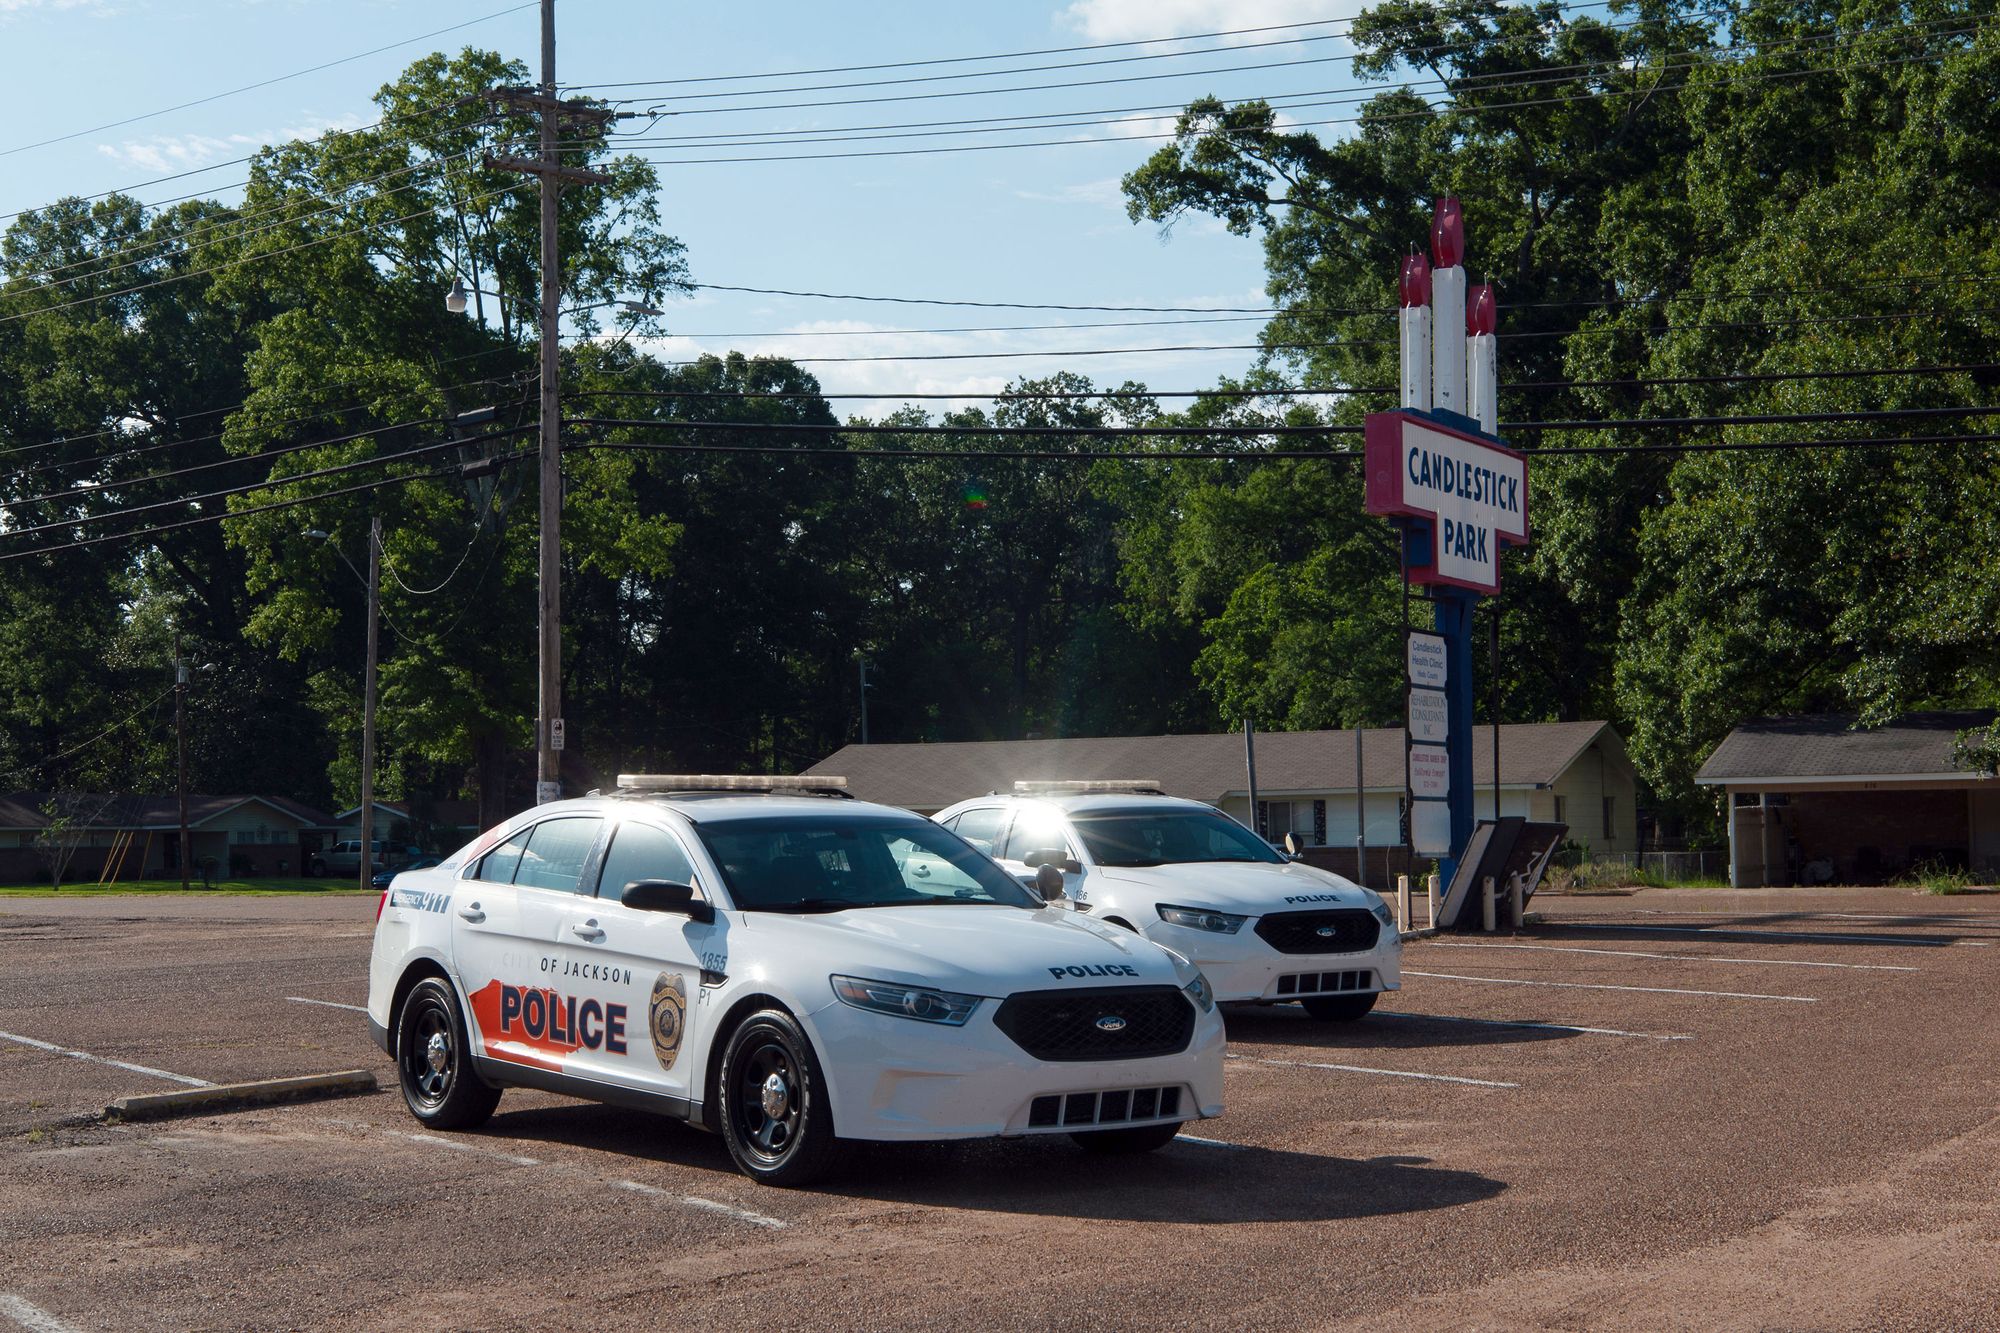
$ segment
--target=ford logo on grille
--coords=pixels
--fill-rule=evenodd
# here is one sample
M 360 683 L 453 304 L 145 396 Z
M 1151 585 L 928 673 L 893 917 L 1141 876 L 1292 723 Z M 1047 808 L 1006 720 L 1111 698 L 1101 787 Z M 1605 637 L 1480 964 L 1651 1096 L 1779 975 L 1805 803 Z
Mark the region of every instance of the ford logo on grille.
M 1322 926 L 1317 929 L 1316 934 L 1321 937 L 1330 938 L 1334 937 L 1337 933 L 1334 927 L 1330 926 Z
M 1097 1019 L 1094 1026 L 1107 1033 L 1122 1031 L 1127 1025 L 1126 1020 L 1119 1016 L 1107 1015 Z

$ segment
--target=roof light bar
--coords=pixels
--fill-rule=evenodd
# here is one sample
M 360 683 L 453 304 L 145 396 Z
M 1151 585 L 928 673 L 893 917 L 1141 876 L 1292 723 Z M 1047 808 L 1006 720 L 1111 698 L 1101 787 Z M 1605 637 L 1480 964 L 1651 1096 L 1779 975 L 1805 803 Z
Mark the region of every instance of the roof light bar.
M 1056 793 L 1079 794 L 1102 793 L 1130 793 L 1163 794 L 1163 786 L 1158 779 L 1111 779 L 1107 780 L 1045 780 L 1017 781 L 1014 785 L 1015 793 Z
M 619 774 L 616 787 L 628 791 L 717 791 L 804 792 L 847 791 L 848 781 L 844 776 L 705 775 L 659 774 Z

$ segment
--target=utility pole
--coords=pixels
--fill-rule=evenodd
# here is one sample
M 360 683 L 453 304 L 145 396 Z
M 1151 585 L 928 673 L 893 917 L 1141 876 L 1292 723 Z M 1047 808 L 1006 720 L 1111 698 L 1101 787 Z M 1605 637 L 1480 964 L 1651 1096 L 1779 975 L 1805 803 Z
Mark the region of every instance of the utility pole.
M 188 672 L 182 653 L 182 639 L 177 630 L 175 648 L 175 709 L 177 744 L 178 854 L 181 873 L 181 887 L 184 892 L 190 890 L 190 834 L 186 788 L 185 699 L 188 682 Z
M 866 746 L 869 742 L 868 705 L 868 692 L 871 686 L 868 680 L 868 665 L 865 657 L 857 656 L 859 672 L 860 711 L 860 743 Z
M 371 520 L 367 588 L 366 658 L 364 688 L 364 708 L 360 784 L 360 807 L 358 887 L 365 892 L 373 886 L 373 822 L 375 755 L 375 726 L 379 640 L 380 569 L 382 542 L 380 518 L 376 517 Z
M 562 182 L 609 183 L 608 175 L 562 165 L 557 143 L 571 121 L 601 128 L 614 113 L 556 97 L 554 0 L 541 0 L 542 81 L 537 89 L 507 88 L 491 90 L 488 96 L 513 106 L 533 109 L 539 118 L 539 156 L 533 159 L 489 154 L 486 165 L 538 176 L 540 189 L 541 280 L 540 284 L 539 559 L 539 658 L 536 733 L 537 804 L 561 799 L 559 767 L 564 731 L 561 717 L 560 528 L 562 496 L 559 389 L 559 331 L 562 282 L 559 249 L 559 201 Z

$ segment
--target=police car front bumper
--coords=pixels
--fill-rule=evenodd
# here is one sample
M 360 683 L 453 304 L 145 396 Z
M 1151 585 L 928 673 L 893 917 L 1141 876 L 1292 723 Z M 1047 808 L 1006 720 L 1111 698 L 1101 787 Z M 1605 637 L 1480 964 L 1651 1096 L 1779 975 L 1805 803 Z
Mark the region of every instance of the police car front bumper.
M 1216 1117 L 1222 1113 L 1224 1030 L 1219 1011 L 1199 1012 L 1189 1047 L 1172 1055 L 1100 1061 L 1046 1062 L 1033 1058 L 993 1024 L 998 1001 L 984 1000 L 963 1028 L 871 1013 L 837 1002 L 806 1016 L 823 1063 L 837 1133 L 844 1138 L 879 1141 L 923 1141 L 1070 1132 Z
M 1324 954 L 1291 954 L 1279 952 L 1254 933 L 1248 921 L 1237 933 L 1223 934 L 1158 922 L 1144 930 L 1144 936 L 1194 961 L 1211 983 L 1218 1002 L 1288 1001 L 1309 994 L 1354 993 L 1392 991 L 1400 989 L 1401 941 L 1395 930 L 1385 927 L 1375 947 L 1365 951 Z

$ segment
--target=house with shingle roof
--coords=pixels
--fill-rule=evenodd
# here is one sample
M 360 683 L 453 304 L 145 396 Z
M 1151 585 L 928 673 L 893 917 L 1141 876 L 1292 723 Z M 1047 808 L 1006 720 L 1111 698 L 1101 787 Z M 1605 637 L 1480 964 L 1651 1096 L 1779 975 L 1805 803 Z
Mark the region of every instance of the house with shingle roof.
M 177 797 L 26 791 L 0 794 L 0 883 L 24 883 L 47 877 L 46 843 L 57 828 L 67 853 L 65 882 L 178 877 L 180 808 Z M 210 860 L 223 874 L 268 876 L 299 873 L 307 855 L 333 829 L 325 813 L 286 797 L 259 795 L 189 795 L 187 801 L 191 860 L 195 868 Z
M 1955 738 L 1961 730 L 1985 728 L 1993 722 L 1992 711 L 1933 711 L 1904 714 L 1878 726 L 1863 727 L 1855 714 L 1831 714 L 1762 718 L 1744 722 L 1723 739 L 1697 774 L 1696 783 L 1720 789 L 1728 800 L 1731 880 L 1738 887 L 1834 882 L 1881 883 L 1924 865 L 1966 869 L 1988 878 L 2000 874 L 2000 781 L 1956 766 L 1952 757 Z
M 1067 779 L 1152 779 L 1168 794 L 1209 802 L 1249 825 L 1252 821 L 1245 739 L 1241 733 L 849 745 L 805 771 L 810 775 L 842 775 L 859 798 L 931 813 L 969 797 L 1010 790 L 1016 781 Z M 1400 727 L 1361 730 L 1357 778 L 1356 730 L 1255 733 L 1257 828 L 1274 842 L 1293 832 L 1303 843 L 1344 850 L 1351 873 L 1357 826 L 1363 827 L 1368 848 L 1400 849 L 1405 733 Z M 1637 850 L 1636 774 L 1621 739 L 1608 722 L 1502 724 L 1498 729 L 1499 812 L 1570 825 L 1570 836 L 1596 854 L 1634 854 Z M 1494 729 L 1480 726 L 1471 739 L 1480 818 L 1492 815 L 1495 784 Z M 1384 877 L 1371 859 L 1368 880 Z

